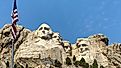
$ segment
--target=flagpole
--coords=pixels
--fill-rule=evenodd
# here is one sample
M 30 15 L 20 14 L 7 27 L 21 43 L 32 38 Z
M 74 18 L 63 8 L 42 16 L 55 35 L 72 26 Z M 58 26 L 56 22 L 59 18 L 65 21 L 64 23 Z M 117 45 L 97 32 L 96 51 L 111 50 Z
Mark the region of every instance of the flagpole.
M 12 44 L 12 50 L 11 63 L 11 68 L 14 68 L 14 42 L 16 38 L 17 29 L 16 26 L 16 22 L 20 21 L 18 19 L 18 14 L 17 9 L 16 0 L 14 0 L 12 13 L 11 18 L 12 16 L 12 26 L 11 24 L 12 28 L 12 37 L 13 35 Z
M 14 68 L 14 39 L 12 39 L 12 52 L 11 63 L 11 68 Z

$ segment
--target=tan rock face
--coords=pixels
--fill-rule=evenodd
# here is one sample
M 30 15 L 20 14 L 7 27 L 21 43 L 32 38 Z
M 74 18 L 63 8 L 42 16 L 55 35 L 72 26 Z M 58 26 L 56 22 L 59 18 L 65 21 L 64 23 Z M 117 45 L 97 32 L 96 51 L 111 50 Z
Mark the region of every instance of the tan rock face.
M 72 52 L 72 56 L 74 56 L 75 55 L 78 61 L 81 60 L 82 56 L 85 60 L 85 61 L 89 63 L 90 64 L 92 64 L 94 59 L 96 59 L 99 64 L 99 65 L 103 65 L 104 67 L 108 66 L 110 62 L 109 62 L 108 58 L 104 53 L 105 49 L 107 49 L 107 47 L 105 46 L 107 46 L 105 42 L 100 39 L 108 38 L 107 37 L 101 34 L 102 35 L 98 34 L 96 35 L 92 36 L 94 35 L 87 37 L 89 38 L 78 38 L 74 46 L 72 47 L 76 47 L 78 48 L 73 48 Z
M 116 68 L 120 68 L 121 66 L 121 61 L 120 63 L 121 57 L 121 43 L 115 43 L 113 44 L 109 46 L 108 46 L 106 55 L 107 55 L 108 58 L 115 67 L 116 65 Z
M 36 67 L 38 64 L 41 65 L 41 63 L 44 63 L 44 65 L 49 64 L 51 64 L 52 66 L 54 60 L 57 60 L 61 62 L 62 63 L 64 63 L 65 58 L 66 54 L 61 44 L 62 42 L 61 35 L 60 37 L 59 33 L 53 32 L 53 34 L 49 36 L 52 38 L 47 39 L 41 38 L 43 37 L 40 37 L 44 35 L 41 35 L 41 33 L 44 27 L 43 25 L 42 27 L 43 23 L 38 29 L 42 29 L 42 30 L 33 32 L 30 33 L 27 38 L 23 43 L 24 44 L 21 44 L 15 55 L 15 62 L 18 63 L 24 67 L 27 65 L 29 66 L 27 67 Z M 49 58 L 53 60 L 53 61 L 48 61 L 50 60 L 45 61 L 41 61 L 45 59 L 49 59 Z M 32 62 L 33 61 L 38 61 L 36 60 L 41 60 L 37 63 Z M 24 59 L 26 60 L 26 64 L 25 62 L 24 64 L 25 61 L 21 60 Z M 30 65 L 29 61 L 30 62 L 31 61 L 32 64 Z M 27 60 L 28 58 L 29 60 L 28 62 Z M 43 36 L 45 37 L 48 35 Z M 35 33 L 39 32 L 38 33 L 38 34 Z M 33 39 L 30 39 L 31 38 Z
M 17 25 L 18 34 L 17 32 L 17 38 L 14 42 L 14 51 L 15 53 L 14 58 L 15 56 L 14 60 L 16 68 L 20 68 L 22 67 L 27 68 L 31 67 L 36 68 L 49 68 L 49 67 L 53 68 L 57 68 L 58 65 L 60 65 L 60 68 L 76 68 L 73 63 L 71 64 L 73 65 L 68 66 L 65 64 L 66 60 L 65 60 L 68 56 L 71 60 L 72 61 L 74 59 L 71 57 L 75 56 L 76 57 L 76 61 L 80 61 L 82 57 L 84 58 L 87 63 L 89 63 L 91 66 L 95 58 L 96 59 L 99 66 L 102 65 L 106 68 L 121 68 L 121 44 L 119 43 L 113 44 L 108 46 L 108 39 L 105 35 L 101 34 L 98 34 L 92 35 L 86 38 L 78 38 L 75 44 L 72 44 L 68 41 L 64 41 L 60 34 L 57 32 L 53 32 L 49 25 L 45 24 L 40 25 L 40 26 L 37 30 L 33 31 L 28 30 L 21 26 L 19 26 Z M 0 30 L 0 68 L 6 68 L 10 66 L 11 62 L 11 48 L 12 36 L 10 31 L 11 29 L 11 25 L 6 25 L 1 29 Z M 81 68 L 83 67 L 79 67 L 77 68 Z
M 8 67 L 4 65 L 7 65 L 5 64 L 10 65 L 11 59 L 11 51 L 12 39 L 11 26 L 12 25 L 7 24 L 1 29 L 0 30 L 0 52 L 1 56 L 0 54 L 1 57 L 0 58 L 2 62 L 2 64 L 4 67 Z M 14 42 L 15 44 L 14 45 L 15 53 L 18 48 L 19 48 L 20 44 L 22 44 L 24 40 L 25 40 L 27 35 L 31 32 L 30 30 L 26 29 L 25 28 L 21 26 L 17 26 L 17 40 L 16 38 Z
M 90 36 L 87 38 L 98 40 L 96 41 L 101 41 L 105 43 L 107 45 L 108 45 L 108 41 L 109 41 L 107 37 L 105 35 L 101 34 L 97 34 Z

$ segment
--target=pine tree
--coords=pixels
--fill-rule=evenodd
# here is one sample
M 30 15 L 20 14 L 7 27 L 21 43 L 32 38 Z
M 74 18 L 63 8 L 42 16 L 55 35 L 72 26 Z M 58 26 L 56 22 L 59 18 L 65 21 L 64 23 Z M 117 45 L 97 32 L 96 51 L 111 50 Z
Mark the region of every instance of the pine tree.
M 71 60 L 68 56 L 66 59 L 66 64 L 68 65 L 72 65 Z
M 86 63 L 84 58 L 82 57 L 80 61 L 80 66 L 84 66 L 82 65 Z
M 77 68 L 80 64 L 80 61 L 75 61 L 74 64 Z
M 55 63 L 55 67 L 59 67 L 60 68 L 62 65 L 56 58 Z
M 82 56 L 82 59 L 80 61 L 80 66 L 82 66 L 84 68 L 89 68 L 89 64 L 87 63 L 86 62 L 84 58 Z
M 94 61 L 92 65 L 92 68 L 98 68 L 97 60 L 95 58 Z

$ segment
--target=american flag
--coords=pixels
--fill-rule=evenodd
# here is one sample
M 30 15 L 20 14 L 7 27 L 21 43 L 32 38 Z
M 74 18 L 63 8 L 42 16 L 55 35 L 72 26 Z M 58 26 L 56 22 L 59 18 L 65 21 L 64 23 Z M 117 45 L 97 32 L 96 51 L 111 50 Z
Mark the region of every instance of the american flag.
M 14 2 L 13 9 L 11 14 L 12 20 L 12 33 L 14 40 L 16 37 L 17 30 L 16 27 L 16 22 L 18 22 L 18 20 L 19 22 L 17 9 L 16 0 L 14 0 Z

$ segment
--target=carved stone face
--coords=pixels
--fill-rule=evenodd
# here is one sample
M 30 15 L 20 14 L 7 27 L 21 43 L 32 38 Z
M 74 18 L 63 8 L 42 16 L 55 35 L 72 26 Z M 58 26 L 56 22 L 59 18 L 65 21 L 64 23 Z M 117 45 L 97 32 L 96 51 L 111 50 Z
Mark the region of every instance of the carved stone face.
M 45 37 L 49 35 L 50 34 L 52 34 L 52 30 L 51 30 L 50 26 L 44 23 L 45 24 L 43 24 L 37 29 L 38 31 L 38 36 L 43 37 Z
M 64 45 L 64 49 L 66 53 L 69 53 L 71 50 L 71 44 L 70 43 L 65 41 L 64 43 L 63 41 Z
M 88 42 L 86 41 L 80 41 L 80 43 L 79 41 L 77 45 L 79 50 L 79 51 L 82 56 L 85 55 L 87 55 L 85 54 L 89 51 Z
M 81 44 L 79 48 L 80 52 L 81 53 L 82 53 L 89 50 L 88 45 L 86 44 Z
M 71 47 L 69 46 L 65 46 L 64 48 L 66 53 L 68 53 L 71 49 Z
M 56 44 L 61 44 L 62 40 L 62 39 L 59 33 L 53 33 L 52 38 L 53 42 Z

